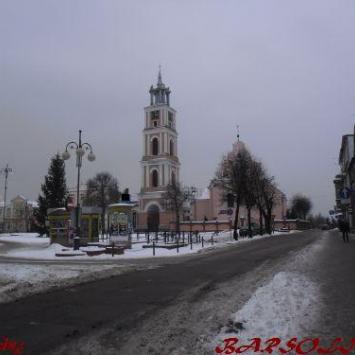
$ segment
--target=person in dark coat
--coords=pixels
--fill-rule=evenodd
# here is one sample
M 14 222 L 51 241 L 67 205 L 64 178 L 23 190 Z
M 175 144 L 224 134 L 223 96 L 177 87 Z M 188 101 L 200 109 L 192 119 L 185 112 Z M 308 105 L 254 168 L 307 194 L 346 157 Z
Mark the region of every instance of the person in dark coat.
M 340 219 L 338 225 L 338 229 L 339 227 L 340 232 L 342 232 L 342 235 L 344 243 L 347 242 L 349 242 L 349 235 L 350 227 L 349 222 L 344 219 Z
M 343 238 L 344 242 L 350 242 L 349 238 L 350 226 L 350 225 L 348 221 L 344 221 L 344 225 Z

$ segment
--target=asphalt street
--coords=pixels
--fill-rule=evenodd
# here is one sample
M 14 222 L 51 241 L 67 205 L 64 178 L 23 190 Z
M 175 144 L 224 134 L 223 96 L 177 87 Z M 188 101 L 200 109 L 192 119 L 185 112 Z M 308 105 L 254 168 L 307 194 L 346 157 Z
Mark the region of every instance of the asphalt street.
M 174 262 L 160 260 L 160 266 L 145 270 L 132 272 L 106 279 L 69 288 L 36 295 L 11 303 L 0 305 L 1 322 L 0 327 L 0 336 L 6 336 L 19 341 L 24 341 L 26 345 L 26 354 L 39 354 L 48 352 L 68 341 L 88 334 L 95 329 L 106 326 L 113 322 L 119 321 L 125 328 L 134 327 L 135 323 L 142 318 L 142 314 L 151 314 L 155 311 L 172 303 L 181 292 L 200 285 L 220 283 L 251 270 L 261 265 L 264 261 L 272 259 L 276 260 L 285 258 L 290 251 L 297 251 L 317 239 L 320 235 L 320 231 L 308 231 L 292 235 L 280 237 L 276 236 L 217 250 L 210 253 L 186 257 L 176 258 Z

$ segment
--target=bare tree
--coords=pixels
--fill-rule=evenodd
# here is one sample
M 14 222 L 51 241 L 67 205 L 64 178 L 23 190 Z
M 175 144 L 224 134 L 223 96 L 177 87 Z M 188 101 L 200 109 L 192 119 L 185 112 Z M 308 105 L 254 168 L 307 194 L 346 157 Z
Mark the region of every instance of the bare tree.
M 270 234 L 272 233 L 272 218 L 273 218 L 272 214 L 273 208 L 275 204 L 277 195 L 277 188 L 274 179 L 274 177 L 265 177 L 263 184 L 264 186 L 262 191 L 262 195 L 264 207 L 263 213 L 265 221 L 265 228 L 267 233 Z
M 259 213 L 259 224 L 260 232 L 262 235 L 263 223 L 263 218 L 265 221 L 265 228 L 269 235 L 272 231 L 272 214 L 273 208 L 276 202 L 277 194 L 277 188 L 273 177 L 268 175 L 262 163 L 252 158 L 249 169 L 248 179 L 249 183 L 247 188 L 248 192 L 246 196 L 246 205 L 247 209 L 251 207 L 257 206 Z M 250 211 L 248 211 L 248 218 L 250 221 Z M 251 228 L 249 225 L 249 231 Z
M 263 217 L 265 214 L 265 207 L 263 190 L 265 189 L 265 181 L 266 173 L 264 168 L 261 162 L 257 161 L 254 157 L 251 157 L 249 166 L 247 171 L 248 177 L 248 183 L 246 187 L 245 204 L 247 210 L 248 228 L 249 232 L 249 236 L 252 237 L 251 211 L 255 206 L 259 211 L 259 222 L 260 234 L 263 235 Z
M 248 178 L 248 182 L 245 187 L 245 196 L 244 201 L 247 212 L 248 233 L 250 238 L 253 236 L 251 217 L 251 210 L 256 206 L 257 202 L 257 192 L 256 187 L 258 184 L 258 166 L 255 160 L 251 156 L 246 173 Z
M 245 201 L 246 196 L 248 193 L 248 172 L 251 161 L 251 156 L 247 150 L 243 149 L 236 153 L 231 153 L 224 157 L 223 158 L 217 170 L 214 182 L 221 186 L 224 192 L 223 195 L 225 199 L 233 195 L 236 206 L 234 225 L 234 231 L 233 235 L 236 240 L 238 239 L 238 228 L 239 212 L 241 204 Z
M 118 202 L 120 198 L 120 194 L 117 179 L 113 177 L 110 173 L 106 172 L 101 172 L 96 174 L 94 178 L 88 180 L 86 184 L 87 188 L 86 196 L 84 200 L 84 204 L 88 206 L 97 206 L 101 208 L 101 216 L 102 232 L 105 233 L 106 232 L 105 225 L 105 217 L 107 206 L 111 203 Z
M 178 182 L 172 180 L 172 183 L 168 185 L 165 191 L 162 196 L 165 206 L 166 210 L 174 212 L 175 216 L 176 230 L 177 233 L 180 233 L 180 216 L 186 197 L 183 190 Z
M 312 204 L 311 200 L 307 196 L 300 194 L 295 194 L 291 200 L 291 213 L 294 215 L 298 218 L 305 219 L 312 208 Z
M 263 233 L 263 218 L 265 214 L 265 207 L 263 191 L 265 187 L 266 172 L 261 162 L 253 160 L 252 165 L 253 165 L 252 170 L 253 171 L 252 178 L 252 182 L 254 190 L 255 202 L 257 208 L 259 212 L 259 232 L 261 236 Z

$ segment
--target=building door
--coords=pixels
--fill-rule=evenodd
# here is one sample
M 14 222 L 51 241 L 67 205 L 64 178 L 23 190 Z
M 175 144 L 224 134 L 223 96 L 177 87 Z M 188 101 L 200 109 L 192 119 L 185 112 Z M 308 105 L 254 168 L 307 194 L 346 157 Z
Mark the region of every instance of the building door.
M 159 207 L 156 205 L 151 205 L 148 209 L 147 224 L 148 230 L 151 231 L 155 232 L 159 230 Z

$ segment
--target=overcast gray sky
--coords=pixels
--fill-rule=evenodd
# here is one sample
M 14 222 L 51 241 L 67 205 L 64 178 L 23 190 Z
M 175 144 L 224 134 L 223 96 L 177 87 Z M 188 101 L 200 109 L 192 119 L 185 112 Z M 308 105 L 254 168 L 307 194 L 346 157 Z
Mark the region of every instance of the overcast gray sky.
M 179 153 L 182 164 L 181 176 L 185 184 L 205 187 L 212 178 L 221 155 L 230 149 L 236 138 L 235 125 L 240 125 L 242 139 L 256 156 L 261 158 L 288 197 L 297 192 L 307 193 L 315 203 L 314 212 L 326 212 L 334 205 L 333 178 L 338 169 L 337 160 L 342 135 L 352 131 L 355 120 L 355 2 L 344 0 L 255 1 L 251 0 L 177 1 L 41 0 L 0 0 L 0 163 L 3 167 L 8 161 L 15 171 L 9 180 L 9 198 L 21 193 L 31 199 L 36 199 L 51 156 L 64 148 L 66 142 L 77 138 L 77 129 L 82 128 L 84 139 L 93 145 L 97 158 L 94 163 L 85 162 L 83 168 L 84 179 L 104 169 L 118 177 L 121 188 L 129 187 L 132 192 L 138 192 L 141 180 L 140 161 L 142 149 L 143 107 L 149 104 L 149 86 L 156 83 L 158 65 L 162 64 L 163 80 L 172 90 L 171 105 L 178 111 Z M 73 159 L 67 166 L 68 185 L 75 186 Z

